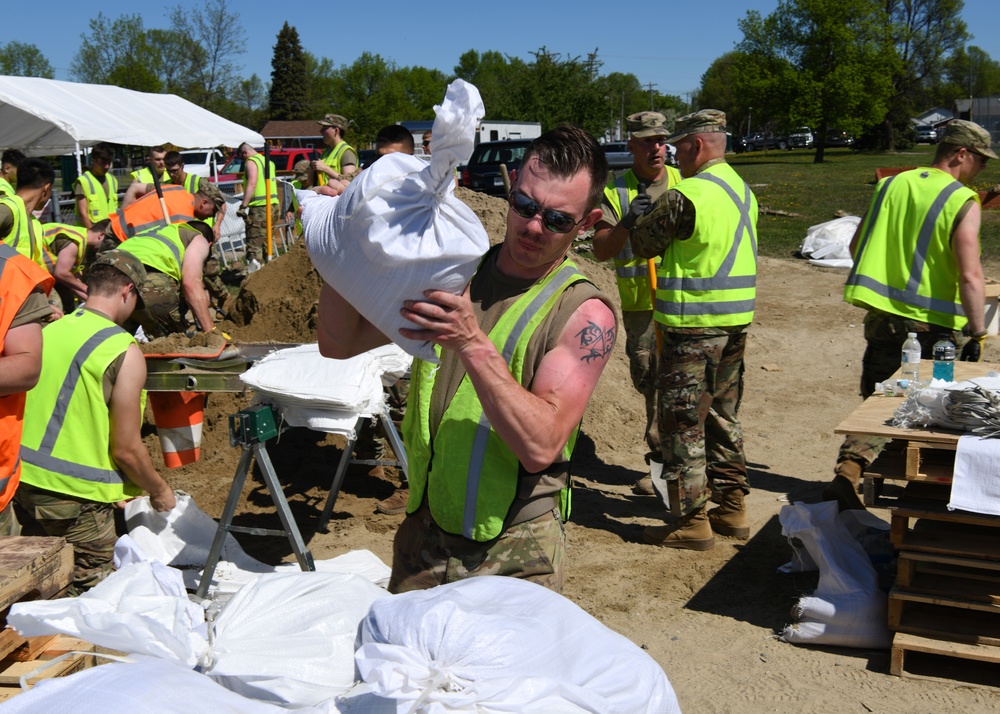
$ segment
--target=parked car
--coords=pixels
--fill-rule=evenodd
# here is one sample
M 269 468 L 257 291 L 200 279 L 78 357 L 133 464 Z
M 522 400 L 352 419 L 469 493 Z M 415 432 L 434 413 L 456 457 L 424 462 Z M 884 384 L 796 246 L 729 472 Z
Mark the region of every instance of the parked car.
M 293 175 L 294 164 L 302 160 L 311 160 L 319 157 L 319 152 L 308 148 L 274 150 L 270 152 L 270 159 L 275 165 L 275 170 L 278 177 L 287 178 Z M 243 160 L 239 155 L 233 155 L 220 172 L 219 181 L 232 180 L 242 180 Z
M 631 168 L 633 165 L 633 156 L 628 150 L 627 142 L 615 142 L 602 145 L 608 162 L 609 169 L 616 170 Z M 667 143 L 667 152 L 665 162 L 667 165 L 676 166 L 676 148 L 672 145 Z
M 855 141 L 854 137 L 846 131 L 832 128 L 828 130 L 825 143 L 826 147 L 852 147 Z
M 916 143 L 921 143 L 936 144 L 938 140 L 936 130 L 931 125 L 918 125 L 915 127 L 916 137 Z
M 792 149 L 797 148 L 812 148 L 814 141 L 814 135 L 809 127 L 797 127 L 790 132 L 788 139 L 788 148 Z
M 770 132 L 757 132 L 744 137 L 741 141 L 740 148 L 736 151 L 754 151 L 768 149 L 779 149 L 784 150 L 788 148 L 788 141 L 785 136 L 777 135 Z M 734 140 L 734 149 L 737 144 Z
M 213 162 L 216 173 L 222 167 L 225 162 L 222 152 L 216 148 L 202 148 L 179 151 L 183 159 L 185 173 L 205 178 L 212 176 Z
M 504 196 L 506 192 L 500 170 L 500 165 L 505 163 L 511 182 L 515 177 L 516 171 L 519 167 L 524 153 L 532 141 L 525 139 L 480 143 L 474 150 L 467 165 L 461 169 L 461 180 L 462 186 L 493 195 Z

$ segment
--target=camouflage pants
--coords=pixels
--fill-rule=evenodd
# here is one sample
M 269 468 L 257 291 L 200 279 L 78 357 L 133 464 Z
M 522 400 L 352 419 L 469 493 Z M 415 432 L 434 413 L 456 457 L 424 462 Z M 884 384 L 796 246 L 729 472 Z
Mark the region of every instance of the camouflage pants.
M 866 399 L 875 392 L 875 383 L 887 380 L 900 368 L 902 347 L 908 332 L 915 332 L 922 349 L 921 359 L 928 361 L 933 359 L 932 347 L 942 333 L 948 333 L 954 341 L 955 335 L 946 328 L 878 311 L 869 311 L 864 320 L 864 332 L 866 347 L 862 362 L 862 373 L 860 383 L 860 395 Z M 863 469 L 867 468 L 891 440 L 872 436 L 848 435 L 841 445 L 837 465 L 848 460 L 857 462 Z M 923 367 L 922 379 L 930 378 L 929 365 Z
M 15 514 L 12 500 L 4 509 L 0 510 L 0 536 L 18 536 L 21 532 L 21 527 Z
M 117 540 L 112 504 L 90 501 L 36 488 L 22 483 L 15 496 L 19 504 L 33 517 L 49 536 L 65 538 L 74 547 L 74 563 L 73 582 L 66 596 L 74 597 L 92 588 L 113 571 L 114 544 Z
M 185 331 L 190 325 L 186 317 L 187 305 L 180 294 L 180 287 L 178 282 L 164 273 L 148 271 L 147 278 L 142 287 L 142 295 L 144 307 L 133 314 L 133 319 L 140 323 L 145 334 L 151 339 Z
M 498 575 L 522 578 L 561 593 L 564 579 L 565 535 L 562 522 L 556 512 L 549 512 L 535 519 L 509 527 L 496 539 L 482 543 L 444 532 L 435 524 L 428 506 L 424 506 L 405 518 L 394 538 L 392 572 L 388 589 L 392 593 L 424 589 L 481 575 Z
M 355 458 L 364 459 L 384 460 L 391 457 L 392 453 L 383 434 L 381 427 L 375 425 L 374 420 L 365 420 L 359 432 L 355 447 Z M 390 416 L 397 426 L 397 431 L 404 415 L 408 397 L 410 381 L 408 377 L 399 379 L 387 390 L 388 394 L 387 400 Z
M 651 458 L 660 459 L 660 442 L 658 434 L 657 401 L 655 397 L 656 365 L 656 324 L 651 311 L 623 311 L 622 315 L 626 338 L 626 353 L 629 360 L 630 375 L 634 388 L 644 397 L 646 414 L 645 439 L 649 450 L 646 456 L 647 464 Z
M 737 416 L 742 394 L 746 333 L 743 327 L 728 334 L 718 335 L 664 331 L 657 380 L 661 450 L 672 515 L 680 516 L 698 510 L 711 499 L 717 500 L 731 490 L 749 491 L 743 445 L 742 428 Z
M 244 219 L 246 232 L 246 255 L 245 259 L 248 265 L 254 258 L 263 264 L 265 255 L 267 239 L 267 228 L 266 224 L 267 214 L 267 206 L 248 206 L 247 214 Z M 278 205 L 272 205 L 272 229 L 277 223 Z
M 206 260 L 203 267 L 203 283 L 211 302 L 212 300 L 220 311 L 224 311 L 229 298 L 229 294 L 221 277 L 221 261 L 212 254 Z

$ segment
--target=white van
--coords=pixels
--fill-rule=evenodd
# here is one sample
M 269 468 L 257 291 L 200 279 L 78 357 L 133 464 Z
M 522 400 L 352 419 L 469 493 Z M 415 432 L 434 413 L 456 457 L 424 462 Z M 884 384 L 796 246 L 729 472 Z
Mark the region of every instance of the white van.
M 205 178 L 209 178 L 218 174 L 219 170 L 225 162 L 221 150 L 214 148 L 200 148 L 180 151 L 185 165 L 185 173 Z

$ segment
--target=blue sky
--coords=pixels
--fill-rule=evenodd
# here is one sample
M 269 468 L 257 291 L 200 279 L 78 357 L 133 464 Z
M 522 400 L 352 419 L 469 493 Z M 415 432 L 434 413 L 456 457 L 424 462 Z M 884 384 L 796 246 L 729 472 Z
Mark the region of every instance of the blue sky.
M 434 0 L 404 3 L 393 0 L 374 2 L 283 3 L 257 0 L 229 1 L 230 8 L 237 12 L 248 39 L 248 51 L 239 58 L 247 77 L 253 72 L 269 82 L 271 53 L 277 33 L 286 20 L 298 30 L 305 50 L 331 59 L 336 66 L 352 63 L 364 51 L 374 52 L 403 66 L 421 65 L 451 73 L 461 54 L 470 49 L 498 51 L 527 60 L 540 46 L 567 56 L 584 56 L 596 48 L 605 72 L 630 72 L 659 91 L 687 98 L 713 60 L 732 48 L 742 38 L 736 22 L 751 8 L 767 15 L 777 7 L 777 0 L 691 2 L 652 4 L 642 8 L 634 3 L 611 3 L 586 0 L 462 2 Z M 139 11 L 144 5 L 122 0 L 103 0 L 95 5 L 57 0 L 46 4 L 6 3 L 0 44 L 15 39 L 37 45 L 56 70 L 56 79 L 70 80 L 70 64 L 90 21 L 99 8 L 109 19 Z M 1000 61 L 1000 3 L 995 0 L 966 0 L 963 15 L 975 44 Z M 205 4 L 188 0 L 165 0 L 160 8 L 149 2 L 141 12 L 146 28 L 166 27 L 172 7 L 197 8 Z

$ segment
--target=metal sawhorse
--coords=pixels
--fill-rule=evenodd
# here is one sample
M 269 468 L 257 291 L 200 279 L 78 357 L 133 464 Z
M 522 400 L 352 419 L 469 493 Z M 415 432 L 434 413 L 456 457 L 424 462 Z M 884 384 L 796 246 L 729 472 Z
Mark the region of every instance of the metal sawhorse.
M 197 592 L 199 598 L 206 598 L 228 533 L 235 532 L 257 535 L 287 536 L 300 568 L 304 571 L 316 571 L 312 553 L 306 547 L 283 492 L 265 446 L 266 441 L 278 436 L 284 429 L 279 427 L 280 417 L 272 406 L 258 405 L 240 411 L 229 418 L 230 446 L 242 446 L 242 454 L 201 578 Z M 282 524 L 283 530 L 244 527 L 231 525 L 254 455 L 260 466 L 264 481 Z

